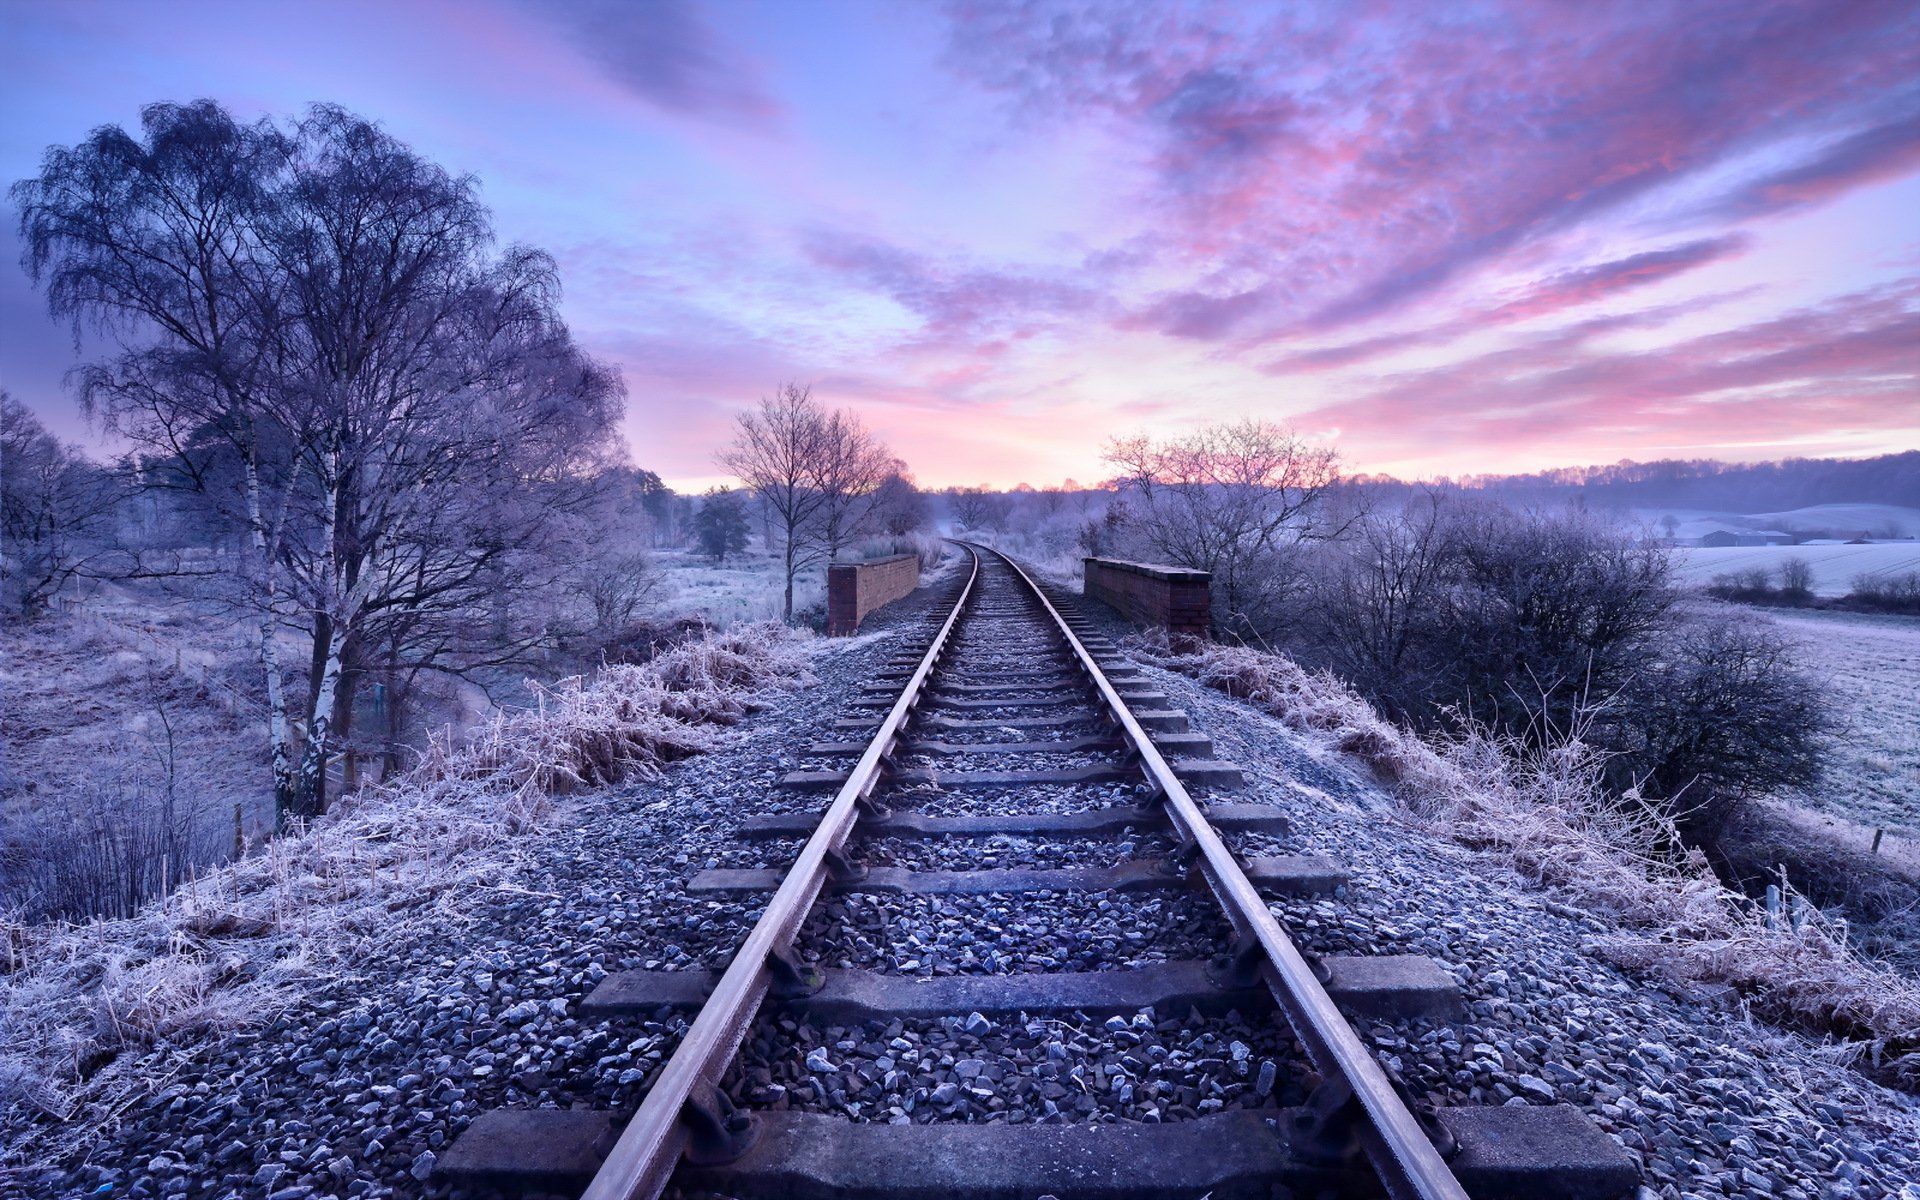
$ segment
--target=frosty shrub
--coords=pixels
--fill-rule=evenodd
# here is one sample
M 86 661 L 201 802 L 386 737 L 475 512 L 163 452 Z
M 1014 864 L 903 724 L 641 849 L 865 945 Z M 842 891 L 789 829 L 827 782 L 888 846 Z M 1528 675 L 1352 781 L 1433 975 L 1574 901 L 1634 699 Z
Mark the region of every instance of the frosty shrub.
M 1883 1077 L 1909 1089 L 1920 1088 L 1920 988 L 1909 978 L 1854 954 L 1842 928 L 1790 894 L 1791 921 L 1770 916 L 1766 909 L 1722 887 L 1699 851 L 1685 849 L 1669 817 L 1631 790 L 1621 795 L 1605 786 L 1605 758 L 1574 734 L 1542 747 L 1477 726 L 1424 740 L 1390 723 L 1331 674 L 1308 672 L 1286 656 L 1212 645 L 1174 650 L 1163 638 L 1135 637 L 1129 647 L 1135 656 L 1247 701 L 1297 730 L 1310 733 L 1364 763 L 1419 827 L 1498 858 L 1531 884 L 1556 894 L 1610 929 L 1593 947 L 1619 965 L 1681 987 L 1732 989 L 1755 1013 L 1836 1038 L 1840 1057 L 1871 1064 Z
M 788 631 L 757 624 L 678 646 L 643 666 L 614 667 L 543 690 L 533 708 L 499 715 L 458 745 L 443 740 L 394 782 L 347 797 L 310 828 L 270 841 L 261 853 L 189 880 L 129 918 L 58 927 L 0 920 L 0 1102 L 11 1116 L 38 1112 L 37 1133 L 11 1151 L 36 1160 L 69 1153 L 115 1111 L 107 1098 L 163 1071 L 131 1051 L 153 1048 L 185 1054 L 196 1040 L 264 1024 L 299 991 L 348 973 L 375 939 L 406 938 L 437 908 L 459 908 L 474 891 L 507 882 L 517 865 L 514 839 L 550 822 L 556 796 L 581 788 L 657 776 L 666 764 L 708 747 L 714 726 L 737 722 L 773 691 L 805 681 L 805 657 Z

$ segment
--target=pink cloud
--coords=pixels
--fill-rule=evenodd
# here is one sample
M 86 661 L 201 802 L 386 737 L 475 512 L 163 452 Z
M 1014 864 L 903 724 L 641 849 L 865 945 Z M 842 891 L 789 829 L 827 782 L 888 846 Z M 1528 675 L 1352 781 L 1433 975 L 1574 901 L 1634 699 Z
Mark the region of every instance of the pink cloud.
M 1736 216 L 1767 214 L 1816 204 L 1864 184 L 1894 178 L 1920 167 L 1920 112 L 1911 112 L 1896 119 L 1858 132 L 1822 151 L 1809 160 L 1761 177 L 1721 202 L 1721 210 Z
M 1517 345 L 1437 369 L 1390 376 L 1362 397 L 1315 409 L 1309 419 L 1337 425 L 1375 459 L 1448 454 L 1488 455 L 1499 461 L 1523 453 L 1580 459 L 1595 442 L 1622 449 L 1635 445 L 1741 445 L 1771 441 L 1787 446 L 1808 433 L 1920 424 L 1920 276 L 1903 282 L 1653 351 L 1609 352 L 1591 344 L 1608 322 L 1590 322 L 1533 336 Z
M 1562 272 L 1542 281 L 1519 298 L 1484 315 L 1484 320 L 1491 323 L 1525 320 L 1602 300 L 1630 290 L 1660 282 L 1690 270 L 1743 253 L 1752 242 L 1747 235 L 1736 233 L 1713 238 L 1703 239 L 1670 248 L 1645 252 L 1588 267 Z
M 1492 307 L 1469 310 L 1439 324 L 1420 329 L 1378 335 L 1343 344 L 1290 354 L 1264 368 L 1271 374 L 1328 371 L 1421 346 L 1444 345 L 1482 330 L 1597 303 L 1743 253 L 1751 242 L 1745 234 L 1734 233 L 1566 271 L 1542 279 L 1513 300 Z M 1725 296 L 1713 295 L 1674 305 L 1666 305 L 1630 318 L 1635 325 L 1652 326 L 1725 300 Z M 1582 326 L 1589 331 L 1599 327 L 1591 320 Z
M 1152 5 L 964 4 L 952 58 L 967 76 L 1011 96 L 1026 114 L 1108 122 L 1122 145 L 1138 146 L 1156 181 L 1140 202 L 1166 224 L 1162 259 L 1203 265 L 1231 259 L 1243 276 L 1235 289 L 1175 288 L 1151 301 L 1133 321 L 1178 336 L 1212 338 L 1338 327 L 1396 310 L 1523 247 L 1742 153 L 1774 149 L 1782 166 L 1763 193 L 1772 205 L 1806 204 L 1917 165 L 1903 141 L 1912 80 L 1920 74 L 1920 10 L 1893 4 L 1834 5 L 1817 0 L 1727 1 L 1670 7 L 1497 5 L 1475 9 L 1289 9 L 1269 17 Z M 1828 131 L 1868 130 L 1811 163 L 1788 155 L 1795 138 Z

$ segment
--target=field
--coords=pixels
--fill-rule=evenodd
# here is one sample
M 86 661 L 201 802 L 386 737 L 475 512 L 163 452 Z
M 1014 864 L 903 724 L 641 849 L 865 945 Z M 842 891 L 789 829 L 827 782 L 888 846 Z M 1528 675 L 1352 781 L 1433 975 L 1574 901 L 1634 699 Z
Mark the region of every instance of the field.
M 1852 580 L 1859 575 L 1887 577 L 1920 570 L 1920 541 L 1899 543 L 1862 545 L 1682 548 L 1675 551 L 1676 575 L 1682 582 L 1700 587 L 1712 583 L 1715 577 L 1757 568 L 1770 572 L 1776 585 L 1779 565 L 1791 556 L 1804 559 L 1813 567 L 1815 595 L 1838 596 L 1850 592 Z
M 229 855 L 237 834 L 254 843 L 271 831 L 273 816 L 258 674 L 244 630 L 230 619 L 122 589 L 108 589 L 85 608 L 71 606 L 29 626 L 7 628 L 0 663 L 0 904 L 53 905 L 72 911 L 112 911 L 128 887 L 147 889 Z
M 1844 613 L 1775 614 L 1774 618 L 1805 651 L 1805 660 L 1836 694 L 1838 712 L 1843 721 L 1826 782 L 1812 793 L 1792 798 L 1804 807 L 1855 822 L 1869 830 L 1881 828 L 1906 841 L 1920 840 L 1920 620 Z
M 1716 510 L 1648 507 L 1629 510 L 1626 514 L 1632 523 L 1661 531 L 1664 517 L 1672 516 L 1677 523 L 1673 534 L 1681 539 L 1696 538 L 1717 530 L 1756 530 L 1803 531 L 1804 536 L 1831 536 L 1867 534 L 1874 537 L 1920 537 L 1920 509 L 1899 505 L 1867 503 L 1835 503 L 1774 512 L 1746 513 Z
M 654 551 L 651 564 L 660 574 L 660 581 L 648 598 L 650 607 L 662 617 L 700 616 L 720 630 L 762 620 L 777 620 L 782 616 L 783 576 L 779 558 L 757 547 L 729 556 L 718 564 L 704 554 L 685 550 Z M 799 613 L 825 606 L 824 567 L 816 565 L 800 572 L 795 582 L 794 610 Z

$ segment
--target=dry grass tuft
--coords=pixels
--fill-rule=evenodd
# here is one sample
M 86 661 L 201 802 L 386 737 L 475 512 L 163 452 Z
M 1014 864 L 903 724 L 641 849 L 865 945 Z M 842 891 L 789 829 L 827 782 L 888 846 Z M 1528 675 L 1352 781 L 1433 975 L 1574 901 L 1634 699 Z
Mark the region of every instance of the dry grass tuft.
M 183 1055 L 198 1042 L 268 1022 L 301 987 L 349 976 L 355 955 L 374 938 L 404 938 L 435 909 L 458 910 L 465 895 L 506 881 L 514 867 L 512 840 L 550 820 L 554 794 L 659 775 L 664 765 L 709 747 L 712 726 L 736 723 L 772 689 L 805 681 L 805 655 L 784 627 L 757 624 L 682 645 L 644 666 L 614 667 L 546 689 L 534 709 L 501 714 L 458 746 L 441 743 L 394 783 L 346 798 L 310 830 L 271 841 L 262 852 L 195 879 L 126 920 L 70 926 L 0 922 L 0 1127 L 28 1133 L 0 1149 L 0 1164 L 63 1159 L 129 1103 L 164 1085 L 164 1070 L 128 1051 L 167 1047 Z
M 1535 752 L 1475 729 L 1433 746 L 1390 723 L 1334 676 L 1307 671 L 1285 656 L 1211 645 L 1175 650 L 1163 638 L 1135 637 L 1128 647 L 1135 656 L 1252 703 L 1296 730 L 1311 732 L 1366 764 L 1419 825 L 1469 847 L 1495 855 L 1525 879 L 1599 919 L 1613 931 L 1593 947 L 1623 967 L 1699 993 L 1729 988 L 1762 1017 L 1836 1038 L 1836 1055 L 1908 1090 L 1920 1090 L 1920 985 L 1852 951 L 1843 931 L 1796 896 L 1788 896 L 1795 920 L 1770 919 L 1764 908 L 1723 888 L 1698 852 L 1675 852 L 1679 839 L 1669 823 L 1636 795 L 1610 796 L 1601 785 L 1598 755 L 1577 740 Z

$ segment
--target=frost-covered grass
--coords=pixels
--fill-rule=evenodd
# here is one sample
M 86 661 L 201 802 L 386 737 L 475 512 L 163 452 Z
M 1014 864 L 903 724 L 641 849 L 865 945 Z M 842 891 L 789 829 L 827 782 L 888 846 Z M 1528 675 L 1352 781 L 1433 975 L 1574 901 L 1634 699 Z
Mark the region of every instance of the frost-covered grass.
M 992 546 L 1014 557 L 1024 569 L 1036 577 L 1064 587 L 1079 589 L 1084 583 L 1084 551 L 1060 530 L 1044 530 L 1037 533 L 1025 531 L 996 532 L 992 531 L 969 531 L 955 536 Z
M 697 616 L 719 629 L 778 619 L 782 616 L 784 579 L 780 558 L 756 546 L 717 562 L 694 550 L 664 550 L 655 552 L 652 562 L 662 575 L 661 586 L 655 591 L 654 606 L 657 612 L 679 616 Z M 825 568 L 815 564 L 795 577 L 795 614 L 824 608 Z
M 1681 986 L 1731 989 L 1760 1015 L 1836 1038 L 1838 1056 L 1868 1063 L 1908 1089 L 1920 1087 L 1920 984 L 1853 953 L 1844 932 L 1808 906 L 1797 921 L 1770 921 L 1763 909 L 1722 888 L 1699 853 L 1667 854 L 1675 831 L 1636 797 L 1610 798 L 1599 784 L 1599 761 L 1578 741 L 1535 753 L 1477 731 L 1432 745 L 1391 724 L 1331 675 L 1310 673 L 1283 656 L 1217 645 L 1176 653 L 1162 640 L 1134 639 L 1138 656 L 1253 704 L 1298 730 L 1314 734 L 1367 765 L 1418 825 L 1496 857 L 1525 878 L 1604 921 L 1615 932 L 1596 942 L 1596 949 L 1622 965 Z
M 661 582 L 653 596 L 654 610 L 661 615 L 698 617 L 720 629 L 782 617 L 784 569 L 780 556 L 763 548 L 757 536 L 750 548 L 717 562 L 696 550 L 678 549 L 655 551 L 651 563 L 661 574 Z M 847 550 L 842 557 L 851 560 L 878 557 L 909 551 L 920 554 L 924 573 L 945 559 L 945 545 L 936 535 L 921 533 L 899 538 L 871 538 Z M 815 616 L 824 621 L 826 565 L 818 563 L 800 570 L 795 581 L 794 611 L 797 619 Z
M 1920 838 L 1920 620 L 1907 617 L 1818 612 L 1796 613 L 1774 612 L 1773 617 L 1801 648 L 1803 661 L 1827 683 L 1836 700 L 1843 729 L 1833 744 L 1827 774 L 1819 788 L 1789 798 L 1803 807 L 1828 812 L 1871 827 L 1891 830 L 1910 838 Z
M 271 793 L 262 787 L 260 766 L 265 760 L 264 721 L 258 721 L 254 658 L 239 629 L 201 613 L 154 604 L 60 611 L 28 625 L 8 625 L 0 642 L 0 726 L 7 747 L 3 788 L 28 807 L 111 780 L 156 776 L 168 768 L 169 735 L 173 744 L 172 761 L 180 786 L 230 817 L 232 802 L 243 802 L 251 810 Z
M 259 672 L 236 624 L 222 614 L 116 589 L 80 607 L 54 612 L 31 624 L 7 626 L 0 644 L 0 911 L 17 908 L 36 914 L 124 914 L 132 902 L 197 868 L 229 857 L 237 835 L 256 839 L 271 825 L 272 811 Z
M 302 985 L 350 976 L 372 940 L 404 939 L 421 915 L 436 908 L 458 910 L 478 892 L 505 883 L 515 867 L 516 838 L 553 820 L 556 796 L 580 788 L 657 775 L 665 764 L 708 747 L 714 726 L 735 722 L 772 689 L 800 685 L 808 676 L 800 641 L 783 628 L 760 624 L 677 646 L 644 666 L 613 667 L 545 689 L 529 709 L 498 714 L 459 744 L 436 744 L 419 765 L 391 783 L 346 798 L 308 831 L 274 840 L 256 855 L 189 881 L 127 920 L 56 926 L 0 923 L 0 1104 L 11 1119 L 30 1109 L 41 1113 L 39 1142 L 6 1147 L 11 1157 L 61 1155 L 114 1115 L 109 1097 L 138 1091 L 129 1052 L 157 1046 L 182 1051 L 198 1040 L 268 1022 Z

